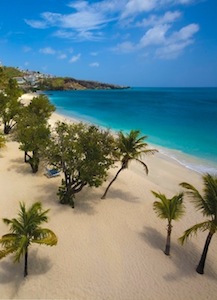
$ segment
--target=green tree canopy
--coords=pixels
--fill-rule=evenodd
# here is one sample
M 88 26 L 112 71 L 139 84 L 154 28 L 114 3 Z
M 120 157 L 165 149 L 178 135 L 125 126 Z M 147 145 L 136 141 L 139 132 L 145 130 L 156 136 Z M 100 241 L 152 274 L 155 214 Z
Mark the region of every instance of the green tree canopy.
M 4 132 L 5 134 L 9 134 L 12 129 L 17 123 L 19 116 L 20 111 L 22 106 L 19 100 L 18 100 L 22 93 L 16 81 L 17 80 L 10 79 L 9 80 L 4 90 L 0 92 L 0 116 L 2 119 L 4 126 Z
M 0 259 L 10 254 L 14 254 L 14 262 L 19 262 L 22 256 L 26 257 L 25 258 L 24 263 L 24 277 L 28 275 L 28 247 L 34 243 L 39 244 L 43 244 L 47 245 L 52 246 L 57 244 L 57 238 L 54 232 L 49 229 L 41 227 L 41 223 L 48 222 L 47 214 L 49 210 L 42 210 L 42 204 L 39 202 L 35 202 L 27 211 L 24 203 L 20 203 L 20 210 L 18 214 L 18 218 L 8 219 L 4 218 L 3 221 L 5 224 L 10 226 L 10 233 L 3 235 L 0 241 L 2 248 L 0 251 Z
M 25 113 L 21 117 L 17 125 L 16 134 L 16 139 L 20 144 L 20 148 L 24 153 L 24 161 L 30 164 L 33 173 L 37 172 L 39 167 L 40 159 L 43 155 L 43 153 L 49 142 L 50 138 L 50 127 L 47 122 L 41 122 L 40 118 L 33 114 Z
M 51 104 L 47 96 L 42 94 L 35 97 L 33 98 L 30 103 L 27 107 L 27 112 L 32 115 L 36 115 L 39 119 L 40 118 L 42 122 L 46 121 L 50 118 L 51 114 L 55 111 L 55 106 Z
M 203 195 L 192 185 L 188 183 L 184 182 L 179 185 L 186 189 L 186 193 L 190 198 L 190 200 L 194 205 L 197 211 L 201 211 L 204 217 L 210 218 L 201 223 L 196 224 L 191 227 L 184 232 L 183 236 L 179 239 L 182 244 L 190 237 L 195 234 L 199 231 L 204 231 L 208 230 L 208 234 L 201 257 L 198 265 L 196 269 L 197 273 L 202 274 L 204 273 L 204 269 L 207 255 L 210 243 L 213 236 L 217 230 L 217 176 L 213 176 L 209 174 L 203 176 L 204 189 L 203 190 Z
M 38 170 L 40 159 L 43 155 L 43 153 L 49 142 L 50 138 L 50 127 L 48 123 L 48 120 L 55 108 L 49 101 L 46 95 L 39 95 L 38 97 L 34 97 L 31 101 L 29 105 L 23 108 L 17 125 L 16 136 L 17 141 L 21 144 L 20 149 L 24 151 L 25 155 L 24 157 L 24 161 L 30 164 L 33 173 L 36 173 Z
M 84 186 L 96 187 L 100 186 L 107 177 L 107 172 L 109 168 L 114 162 L 114 157 L 115 141 L 113 136 L 108 131 L 102 130 L 95 126 L 82 123 L 74 124 L 69 124 L 57 122 L 55 132 L 52 136 L 50 145 L 47 149 L 47 156 L 50 164 L 63 171 L 64 175 L 64 179 L 62 181 L 62 185 L 59 189 L 60 202 L 63 204 L 69 204 L 74 208 L 74 200 L 75 194 L 81 191 Z

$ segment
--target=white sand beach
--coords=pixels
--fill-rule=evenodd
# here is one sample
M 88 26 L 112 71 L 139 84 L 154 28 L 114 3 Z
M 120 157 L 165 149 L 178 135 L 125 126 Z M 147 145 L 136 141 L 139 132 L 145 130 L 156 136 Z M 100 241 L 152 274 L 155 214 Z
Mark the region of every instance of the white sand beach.
M 184 300 L 215 300 L 217 296 L 217 253 L 216 248 L 217 236 L 214 236 L 209 249 L 204 275 L 197 274 L 195 270 L 203 249 L 207 233 L 200 233 L 187 242 L 184 246 L 180 245 L 177 240 L 187 228 L 203 220 L 202 214 L 196 212 L 192 204 L 185 197 L 186 215 L 179 221 L 173 223 L 171 254 L 168 258 L 164 253 L 166 234 L 166 220 L 162 220 L 157 217 L 153 210 L 154 197 L 150 190 L 164 193 L 169 197 L 180 191 L 179 183 L 185 181 L 195 185 L 200 191 L 202 187 L 201 175 L 182 166 L 160 153 L 143 158 L 149 169 L 149 176 L 145 174 L 141 165 L 133 162 L 118 178 L 111 188 L 105 200 L 100 199 L 109 181 L 118 169 L 111 169 L 108 180 L 101 188 L 84 188 L 81 193 L 76 195 L 75 209 L 59 204 L 56 193 L 61 182 L 61 177 L 48 179 L 44 174 L 43 165 L 37 174 L 32 174 L 29 165 L 23 162 L 23 153 L 16 142 L 8 141 L 5 149 L 0 150 L 0 180 L 1 188 L 0 217 L 12 218 L 17 216 L 20 201 L 24 201 L 28 206 L 36 201 L 41 201 L 45 210 L 50 208 L 48 224 L 44 226 L 52 229 L 58 237 L 58 246 L 50 247 L 33 245 L 29 251 L 29 274 L 27 278 L 23 279 L 23 261 L 18 264 L 14 264 L 11 256 L 0 260 L 0 299 L 62 299 L 85 300 Z M 0 236 L 8 232 L 8 228 L 1 221 L 0 226 Z M 51 124 L 64 117 L 54 113 L 51 118 Z M 32 95 L 25 95 L 23 99 L 29 100 Z

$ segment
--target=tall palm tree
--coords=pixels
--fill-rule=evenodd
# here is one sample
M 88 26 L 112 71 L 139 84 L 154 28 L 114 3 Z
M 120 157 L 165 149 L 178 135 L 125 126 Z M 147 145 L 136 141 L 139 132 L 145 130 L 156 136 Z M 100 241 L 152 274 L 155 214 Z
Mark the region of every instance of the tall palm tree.
M 178 220 L 182 217 L 185 212 L 185 210 L 183 202 L 183 193 L 178 193 L 180 194 L 175 195 L 170 199 L 168 198 L 163 194 L 152 191 L 153 195 L 161 201 L 155 201 L 153 204 L 153 208 L 156 213 L 160 218 L 169 220 L 168 221 L 167 228 L 167 234 L 166 245 L 164 253 L 167 255 L 170 255 L 171 231 L 172 233 L 172 220 Z
M 18 218 L 8 219 L 4 218 L 3 221 L 5 224 L 10 226 L 10 233 L 3 235 L 0 242 L 3 248 L 0 252 L 0 259 L 14 252 L 14 262 L 19 262 L 21 257 L 25 255 L 24 264 L 24 277 L 28 276 L 28 248 L 32 243 L 43 244 L 47 245 L 52 246 L 57 244 L 57 238 L 54 232 L 46 228 L 40 228 L 41 223 L 49 221 L 48 220 L 47 214 L 49 210 L 42 211 L 42 206 L 40 202 L 35 202 L 27 211 L 24 203 L 20 203 L 20 209 Z
M 140 138 L 140 131 L 138 130 L 131 130 L 129 134 L 124 135 L 121 131 L 118 135 L 117 146 L 118 155 L 121 162 L 121 167 L 118 171 L 113 179 L 109 184 L 104 193 L 101 199 L 105 199 L 108 191 L 110 187 L 117 178 L 121 171 L 127 169 L 130 161 L 135 160 L 142 164 L 145 169 L 147 175 L 148 173 L 148 168 L 147 166 L 141 159 L 142 154 L 153 154 L 158 151 L 155 149 L 147 149 L 148 144 L 143 141 L 148 137 L 146 136 L 141 136 Z
M 201 211 L 203 216 L 211 218 L 201 223 L 196 224 L 185 231 L 182 237 L 179 238 L 182 245 L 192 234 L 196 234 L 198 230 L 203 231 L 209 230 L 209 232 L 205 242 L 204 248 L 198 265 L 196 269 L 197 273 L 202 274 L 204 273 L 205 262 L 208 251 L 209 246 L 214 233 L 217 231 L 217 176 L 213 176 L 209 174 L 203 176 L 204 189 L 203 190 L 204 195 L 202 196 L 198 190 L 193 186 L 188 183 L 184 182 L 180 184 L 183 188 L 187 189 L 186 194 L 190 196 L 191 201 L 195 206 L 196 210 Z

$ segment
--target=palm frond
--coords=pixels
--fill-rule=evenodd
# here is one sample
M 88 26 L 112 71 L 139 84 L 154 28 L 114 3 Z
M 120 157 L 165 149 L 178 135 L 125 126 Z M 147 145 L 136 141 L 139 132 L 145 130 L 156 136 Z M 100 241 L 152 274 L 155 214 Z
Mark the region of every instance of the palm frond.
M 17 248 L 14 258 L 14 262 L 19 262 L 21 257 L 24 255 L 29 244 L 29 238 L 27 236 L 23 235 L 19 240 L 19 245 L 18 243 Z
M 207 174 L 203 176 L 204 186 L 204 199 L 206 202 L 209 208 L 209 211 L 213 214 L 216 219 L 217 217 L 217 176 L 212 176 L 209 174 Z
M 185 244 L 183 243 L 186 242 L 188 238 L 192 236 L 192 235 L 196 235 L 199 229 L 199 231 L 206 231 L 207 229 L 210 230 L 212 225 L 212 221 L 206 221 L 198 224 L 196 224 L 185 231 L 183 235 L 178 239 L 181 244 Z
M 58 240 L 57 237 L 54 232 L 49 229 L 45 228 L 41 229 L 39 229 L 34 232 L 34 235 L 32 240 L 31 241 L 32 243 L 45 244 L 51 246 L 56 245 Z
M 23 233 L 23 224 L 16 219 L 14 218 L 10 220 L 5 218 L 4 217 L 3 221 L 6 225 L 10 225 L 10 230 L 15 233 L 21 233 L 19 234 Z
M 184 182 L 183 182 L 179 185 L 188 190 L 185 192 L 190 198 L 190 200 L 194 205 L 196 209 L 197 210 L 202 212 L 204 216 L 205 215 L 208 216 L 210 215 L 210 211 L 209 207 L 206 202 L 205 200 L 196 188 L 192 185 L 188 183 Z
M 181 218 L 185 212 L 185 208 L 183 204 L 183 193 L 178 194 L 174 196 L 170 199 L 168 198 L 163 194 L 152 191 L 153 195 L 161 201 L 155 201 L 153 204 L 153 208 L 154 210 L 160 218 L 166 219 L 170 222 L 173 220 L 177 220 Z
M 5 257 L 10 254 L 11 254 L 17 250 L 15 249 L 11 247 L 12 248 L 3 249 L 5 250 L 0 250 L 0 259 L 4 258 Z
M 217 178 L 216 176 L 212 176 L 209 174 L 207 174 L 203 176 L 204 188 L 204 197 L 200 194 L 198 190 L 192 185 L 185 182 L 181 183 L 180 185 L 186 189 L 187 189 L 186 194 L 190 196 L 191 201 L 195 206 L 197 210 L 201 211 L 204 216 L 212 216 L 213 218 L 217 218 Z
M 164 194 L 153 192 L 155 191 L 151 191 L 156 198 L 160 199 L 160 201 L 155 201 L 153 204 L 153 208 L 156 213 L 158 216 L 159 217 L 163 219 L 167 219 L 169 215 L 169 205 L 168 200 L 165 196 Z
M 147 165 L 142 161 L 138 159 L 136 159 L 136 161 L 143 165 L 146 173 L 148 175 L 149 170 L 148 169 Z

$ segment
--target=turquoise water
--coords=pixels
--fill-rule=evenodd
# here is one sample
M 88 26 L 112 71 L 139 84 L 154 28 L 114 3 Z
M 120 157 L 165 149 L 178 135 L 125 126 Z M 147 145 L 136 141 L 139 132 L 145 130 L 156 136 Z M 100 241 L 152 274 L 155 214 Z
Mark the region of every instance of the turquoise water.
M 143 134 L 148 136 L 148 142 L 157 146 L 161 147 L 161 151 L 189 167 L 201 172 L 217 172 L 217 88 L 132 88 L 124 90 L 96 90 L 74 91 L 53 91 L 48 93 L 49 98 L 56 107 L 58 113 L 71 117 L 75 117 L 85 121 L 89 121 L 101 126 L 107 127 L 113 130 L 119 130 L 128 131 L 132 129 L 139 129 Z

